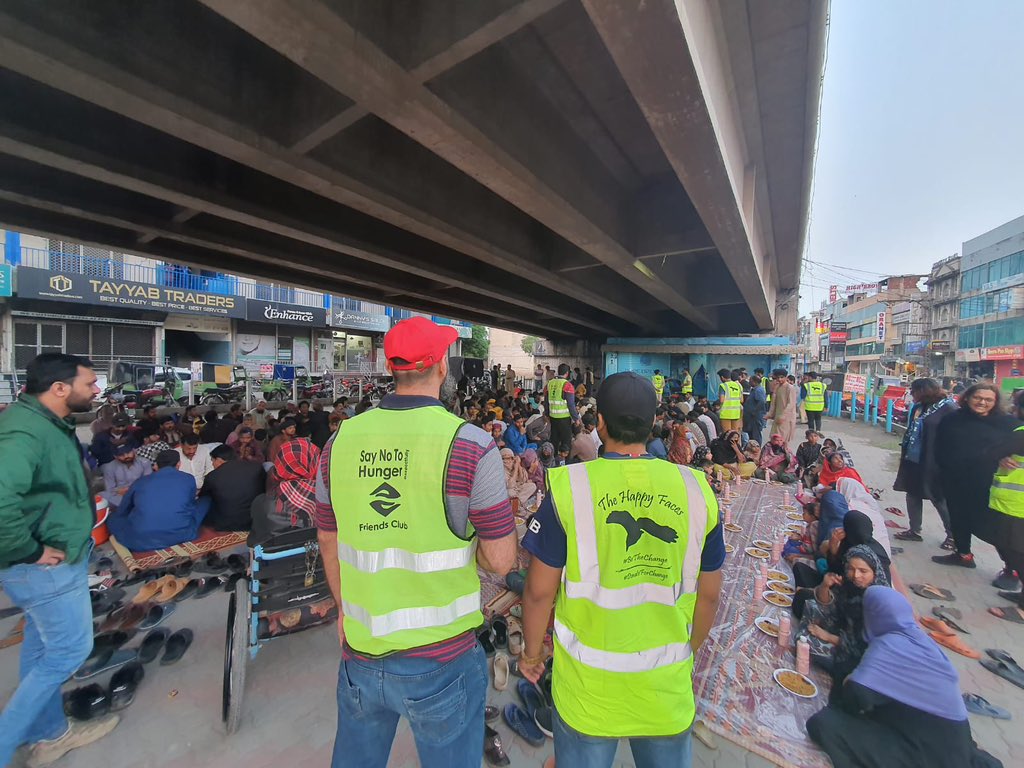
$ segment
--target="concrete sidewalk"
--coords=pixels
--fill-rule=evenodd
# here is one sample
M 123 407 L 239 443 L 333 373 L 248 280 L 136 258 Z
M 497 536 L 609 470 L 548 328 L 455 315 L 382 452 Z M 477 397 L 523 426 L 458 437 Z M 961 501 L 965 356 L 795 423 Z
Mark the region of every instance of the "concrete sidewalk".
M 244 718 L 239 732 L 227 738 L 220 724 L 222 672 L 227 595 L 221 593 L 201 601 L 185 601 L 167 624 L 172 630 L 190 626 L 197 638 L 185 658 L 171 668 L 150 664 L 134 704 L 122 714 L 121 725 L 103 741 L 72 753 L 57 765 L 73 768 L 161 768 L 203 766 L 226 768 L 321 768 L 329 764 L 333 742 L 336 710 L 334 694 L 339 651 L 332 626 L 269 642 L 249 666 Z M 1024 627 L 1009 624 L 985 613 L 988 606 L 1006 605 L 988 584 L 1001 565 L 992 547 L 979 543 L 977 548 L 978 570 L 943 567 L 930 562 L 944 536 L 936 513 L 929 507 L 925 512 L 924 544 L 907 543 L 895 560 L 906 582 L 928 581 L 953 590 L 972 634 L 963 638 L 976 649 L 1002 647 L 1024 663 Z M 857 468 L 871 487 L 891 488 L 898 457 L 898 440 L 878 428 L 836 419 L 826 419 L 822 429 L 827 435 L 840 437 L 855 459 Z M 1024 692 L 984 670 L 977 661 L 949 654 L 961 674 L 963 690 L 975 692 L 1024 718 Z M 976 741 L 1011 767 L 1024 753 L 1024 733 L 1016 721 L 1005 722 L 971 716 Z M 717 736 L 718 749 L 712 751 L 694 741 L 694 765 L 700 768 L 761 768 L 769 763 Z M 551 741 L 538 750 L 527 746 L 501 722 L 496 725 L 514 767 L 539 766 L 551 751 Z M 0 700 L 6 700 L 16 683 L 18 647 L 0 650 Z M 411 736 L 405 724 L 401 725 L 389 765 L 395 768 L 418 765 Z M 902 495 L 886 490 L 881 505 L 905 508 Z M 627 745 L 621 745 L 615 766 L 634 765 Z M 499 704 L 514 700 L 514 693 L 491 691 L 490 703 Z M 916 607 L 927 615 L 935 603 L 913 596 Z M 0 637 L 15 623 L 14 619 L 0 621 Z M 88 682 L 108 683 L 109 674 Z M 907 519 L 886 516 L 904 525 Z M 0 608 L 8 602 L 0 594 Z

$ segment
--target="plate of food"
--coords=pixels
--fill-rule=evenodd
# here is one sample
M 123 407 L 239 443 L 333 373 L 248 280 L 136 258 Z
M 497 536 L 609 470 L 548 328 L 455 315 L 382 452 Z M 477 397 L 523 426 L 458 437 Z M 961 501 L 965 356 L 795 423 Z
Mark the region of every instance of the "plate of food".
M 752 484 L 767 484 L 767 481 L 762 479 L 756 478 L 752 478 L 751 481 Z
M 772 542 L 762 539 L 755 539 L 751 541 L 751 546 L 761 549 L 771 550 L 772 546 Z
M 791 520 L 798 521 L 802 521 L 803 517 L 801 513 L 793 511 L 794 512 L 787 512 L 786 517 Z
M 778 508 L 784 511 L 796 511 L 797 507 L 792 504 L 781 504 Z
M 759 559 L 768 559 L 770 556 L 770 552 L 756 547 L 746 547 L 744 550 L 747 555 Z
M 743 530 L 741 526 L 735 523 L 730 522 L 723 525 L 724 529 L 731 532 L 740 532 Z
M 725 549 L 726 553 L 731 553 L 735 551 L 734 545 L 726 543 L 725 545 Z
M 772 591 L 767 591 L 762 594 L 763 599 L 772 604 L 779 607 L 787 607 L 791 606 L 793 601 L 791 596 Z
M 807 677 L 793 670 L 781 668 L 773 671 L 773 678 L 779 685 L 791 693 L 802 698 L 813 698 L 817 696 L 818 690 L 814 682 Z
M 789 585 L 788 582 L 779 580 L 769 580 L 767 584 L 768 589 L 782 595 L 791 596 L 795 594 L 795 588 Z
M 754 621 L 754 625 L 762 632 L 772 637 L 778 637 L 779 629 L 777 621 L 769 617 L 759 617 Z
M 803 534 L 805 527 L 805 523 L 791 523 L 786 526 L 787 531 L 792 533 Z
M 777 569 L 768 569 L 768 575 L 769 579 L 775 581 L 789 582 L 789 575 L 782 571 Z

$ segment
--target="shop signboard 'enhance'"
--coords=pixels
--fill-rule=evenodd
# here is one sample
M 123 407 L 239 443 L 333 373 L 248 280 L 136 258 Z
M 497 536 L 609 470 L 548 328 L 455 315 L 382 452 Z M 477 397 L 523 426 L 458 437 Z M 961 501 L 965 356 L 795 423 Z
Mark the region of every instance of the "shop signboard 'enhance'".
M 327 314 L 325 309 L 321 307 L 313 307 L 266 300 L 246 299 L 246 319 L 252 321 L 280 325 L 295 325 L 307 327 L 325 327 L 327 323 Z
M 61 273 L 30 267 L 17 267 L 17 297 L 30 298 L 81 304 L 88 304 L 171 313 L 189 313 L 240 318 L 245 317 L 245 308 L 240 297 L 100 277 L 100 278 L 74 273 Z

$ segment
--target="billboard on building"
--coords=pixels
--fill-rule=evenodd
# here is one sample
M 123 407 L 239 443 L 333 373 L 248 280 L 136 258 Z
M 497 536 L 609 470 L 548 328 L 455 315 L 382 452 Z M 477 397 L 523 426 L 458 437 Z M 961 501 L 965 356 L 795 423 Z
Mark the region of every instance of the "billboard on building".
M 886 326 L 886 314 L 884 311 L 877 313 L 876 321 L 876 340 L 880 342 L 884 342 L 886 338 L 887 327 Z
M 173 313 L 186 313 L 239 318 L 245 317 L 246 309 L 241 297 L 161 286 L 80 274 L 59 272 L 29 267 L 17 267 L 17 297 L 80 304 L 101 305 Z
M 853 374 L 847 374 L 844 376 L 843 391 L 858 394 L 866 394 L 867 377 L 865 375 Z
M 387 332 L 392 324 L 389 315 L 363 312 L 346 309 L 344 297 L 332 296 L 332 310 L 329 316 L 329 324 L 336 328 L 374 332 Z
M 307 327 L 325 327 L 327 323 L 327 314 L 324 308 L 312 307 L 288 303 L 254 299 L 246 299 L 246 318 L 250 321 L 269 323 L 281 325 L 295 325 Z

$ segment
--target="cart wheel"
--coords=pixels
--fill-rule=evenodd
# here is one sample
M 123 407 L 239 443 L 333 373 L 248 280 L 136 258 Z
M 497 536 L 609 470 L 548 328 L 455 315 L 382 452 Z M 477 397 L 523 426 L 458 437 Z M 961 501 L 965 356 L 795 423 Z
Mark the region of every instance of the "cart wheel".
M 247 579 L 241 579 L 236 582 L 234 591 L 229 600 L 226 635 L 222 704 L 222 719 L 229 735 L 237 730 L 240 721 L 243 703 L 246 667 L 249 658 L 250 614 L 250 597 L 248 591 L 249 583 Z

